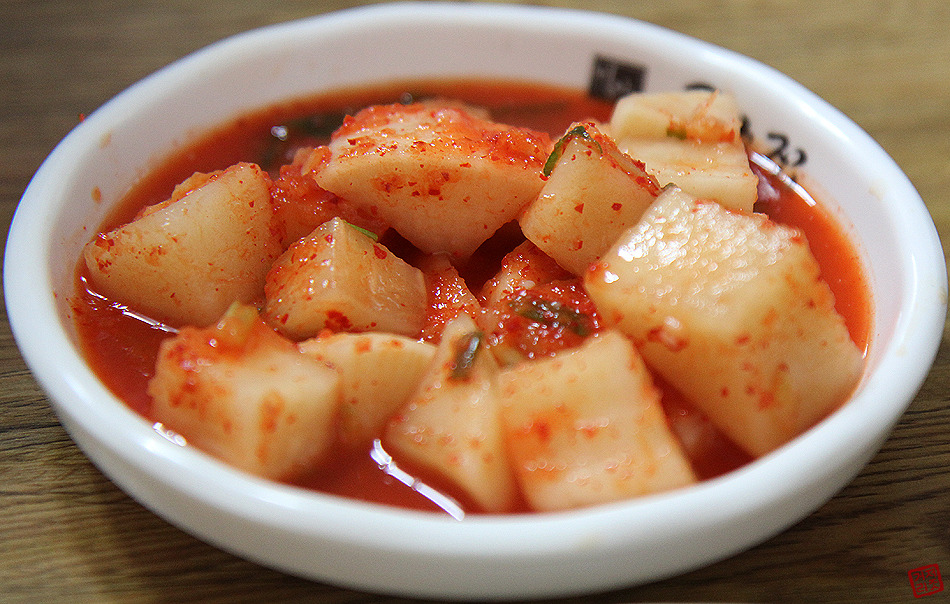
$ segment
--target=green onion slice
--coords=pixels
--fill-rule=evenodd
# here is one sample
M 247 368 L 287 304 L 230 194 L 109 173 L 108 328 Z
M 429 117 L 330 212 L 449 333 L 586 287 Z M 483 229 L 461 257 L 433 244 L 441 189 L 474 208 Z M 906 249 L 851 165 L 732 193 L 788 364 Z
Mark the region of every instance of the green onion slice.
M 543 167 L 543 175 L 546 177 L 550 175 L 555 166 L 562 156 L 566 145 L 573 137 L 580 137 L 592 142 L 600 154 L 604 152 L 599 142 L 592 137 L 584 125 L 578 125 L 573 128 L 563 135 L 555 144 L 552 153 L 550 154 Z
M 455 341 L 455 356 L 450 375 L 451 379 L 460 381 L 468 379 L 471 375 L 478 354 L 484 342 L 484 334 L 478 330 L 464 334 Z
M 379 236 L 371 231 L 344 220 L 345 223 L 358 231 L 362 233 L 371 239 L 375 242 L 379 242 Z

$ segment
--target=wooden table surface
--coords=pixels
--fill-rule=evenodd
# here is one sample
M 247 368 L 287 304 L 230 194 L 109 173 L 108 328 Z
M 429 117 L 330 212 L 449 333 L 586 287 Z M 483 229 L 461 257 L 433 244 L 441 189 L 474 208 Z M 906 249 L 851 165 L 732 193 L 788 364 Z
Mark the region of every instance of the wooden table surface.
M 347 591 L 283 575 L 222 552 L 177 530 L 127 497 L 86 460 L 64 432 L 16 350 L 5 312 L 0 323 L 0 602 L 130 602 L 235 601 L 378 602 L 392 599 Z M 603 10 L 653 22 L 752 56 L 789 74 L 842 110 L 877 139 L 909 175 L 929 207 L 946 246 L 950 238 L 950 4 L 944 0 L 759 0 L 668 0 L 654 2 L 605 0 L 531 3 Z M 950 357 L 945 328 L 944 341 L 928 379 L 893 434 L 867 468 L 835 498 L 789 530 L 743 554 L 672 580 L 575 601 L 774 601 L 899 602 L 913 599 L 907 571 L 924 565 L 939 564 L 947 590 L 932 597 L 932 602 L 950 600 Z M 339 1 L 110 0 L 2 0 L 0 10 L 0 222 L 8 226 L 20 195 L 43 158 L 80 118 L 141 77 L 199 47 L 241 30 L 359 4 Z

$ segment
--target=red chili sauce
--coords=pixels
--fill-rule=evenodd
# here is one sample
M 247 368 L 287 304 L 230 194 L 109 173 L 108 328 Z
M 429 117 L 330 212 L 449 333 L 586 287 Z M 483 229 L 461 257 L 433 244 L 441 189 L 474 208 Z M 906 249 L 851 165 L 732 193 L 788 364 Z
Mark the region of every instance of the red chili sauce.
M 177 184 L 196 172 L 211 172 L 242 161 L 256 163 L 275 176 L 282 165 L 290 162 L 297 148 L 325 143 L 346 114 L 370 104 L 405 102 L 431 96 L 448 97 L 487 107 L 496 121 L 549 132 L 555 141 L 572 122 L 584 119 L 609 120 L 613 104 L 587 97 L 583 92 L 523 83 L 450 81 L 417 83 L 342 92 L 270 107 L 233 121 L 196 140 L 161 163 L 134 186 L 102 229 L 106 230 L 131 219 L 141 207 L 166 200 Z M 76 327 L 88 362 L 108 387 L 138 413 L 149 419 L 151 405 L 145 386 L 153 374 L 159 343 L 174 331 L 90 290 L 81 261 L 77 269 L 77 294 L 72 302 Z M 752 166 L 760 178 L 758 211 L 803 230 L 835 296 L 837 306 L 859 348 L 867 347 L 871 313 L 868 289 L 856 250 L 831 215 L 765 157 L 752 153 Z M 296 484 L 324 492 L 410 508 L 439 511 L 447 509 L 435 492 L 443 492 L 458 501 L 467 513 L 474 510 L 463 498 L 425 473 L 402 467 L 408 474 L 390 471 L 376 453 L 362 451 L 330 461 L 326 469 L 297 480 Z M 665 410 L 675 432 L 683 439 L 699 478 L 710 478 L 735 469 L 751 460 L 688 405 L 669 384 L 660 383 Z M 550 313 L 552 299 L 557 308 L 568 307 L 593 322 L 579 326 L 574 322 L 535 323 L 525 320 L 526 312 L 503 317 L 504 329 L 522 339 L 529 348 L 552 342 L 562 347 L 577 344 L 587 330 L 597 329 L 596 317 L 585 294 L 568 285 L 553 285 L 544 292 L 535 292 L 519 301 L 535 313 Z M 478 261 L 463 276 L 475 292 L 496 271 L 502 255 L 524 239 L 519 230 L 508 225 L 476 251 Z M 387 247 L 402 255 L 407 242 L 386 240 Z

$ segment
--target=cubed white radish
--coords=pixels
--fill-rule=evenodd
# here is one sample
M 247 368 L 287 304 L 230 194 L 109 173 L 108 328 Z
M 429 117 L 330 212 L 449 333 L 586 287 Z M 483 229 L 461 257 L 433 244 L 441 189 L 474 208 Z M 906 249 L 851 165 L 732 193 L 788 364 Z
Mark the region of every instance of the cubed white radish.
M 617 139 L 662 139 L 668 137 L 706 142 L 741 142 L 741 130 L 742 122 L 738 105 L 734 96 L 722 91 L 693 90 L 679 92 L 633 93 L 619 99 L 615 105 L 610 121 L 610 131 Z
M 533 341 L 532 334 L 524 334 L 520 330 L 514 335 L 505 324 L 506 317 L 512 312 L 511 303 L 520 292 L 526 292 L 538 286 L 558 280 L 565 280 L 573 278 L 572 274 L 562 267 L 530 241 L 525 241 L 503 257 L 498 272 L 484 284 L 479 296 L 483 303 L 483 311 L 477 320 L 489 339 L 491 352 L 502 367 L 519 362 L 525 358 L 526 351 L 521 349 L 517 344 L 524 342 L 519 336 L 524 335 L 526 340 Z M 513 343 L 510 341 L 513 337 L 517 340 Z
M 673 184 L 699 197 L 715 201 L 730 209 L 751 212 L 758 195 L 758 178 L 751 169 L 746 149 L 740 144 L 728 143 L 700 143 L 670 139 L 658 140 L 631 140 L 620 143 L 625 151 L 645 164 L 646 168 L 662 186 Z
M 510 511 L 516 497 L 516 489 L 502 437 L 498 403 L 497 379 L 498 367 L 485 345 L 483 336 L 471 318 L 463 315 L 448 325 L 431 366 L 416 391 L 388 425 L 383 442 L 396 460 L 403 460 L 434 473 L 455 486 L 483 510 L 489 512 Z
M 310 233 L 317 227 L 335 217 L 339 217 L 381 237 L 388 230 L 388 226 L 377 217 L 371 216 L 368 211 L 362 211 L 347 204 L 338 196 L 318 186 L 309 169 L 304 170 L 303 166 L 319 160 L 320 153 L 329 153 L 326 147 L 302 148 L 295 153 L 292 163 L 281 166 L 271 188 L 271 194 L 275 208 L 275 221 L 282 234 L 282 241 L 285 248 Z
M 428 310 L 421 336 L 425 341 L 439 343 L 446 326 L 461 315 L 464 314 L 476 319 L 482 314 L 483 310 L 479 301 L 469 288 L 467 284 L 445 254 L 425 256 L 419 265 L 424 274 L 428 297 Z
M 294 244 L 276 260 L 266 277 L 264 317 L 273 326 L 292 339 L 300 340 L 315 336 L 323 329 L 338 331 L 382 331 L 417 337 L 424 323 L 427 305 L 424 279 L 421 271 L 405 262 L 361 230 L 339 218 L 333 218 Z
M 358 207 L 367 209 L 395 228 L 399 233 L 425 253 L 445 252 L 457 257 L 468 257 L 476 248 L 536 197 L 543 184 L 541 169 L 552 147 L 547 134 L 500 124 L 473 115 L 464 108 L 433 103 L 417 103 L 409 105 L 370 106 L 348 119 L 334 135 L 329 145 L 330 154 L 311 165 L 318 184 Z
M 289 479 L 311 469 L 322 461 L 334 442 L 340 378 L 333 369 L 299 352 L 294 344 L 279 335 L 262 321 L 253 307 L 235 304 L 216 325 L 202 328 L 186 327 L 161 344 L 154 376 L 147 385 L 152 401 L 152 416 L 167 428 L 183 436 L 191 444 L 242 470 L 271 479 Z
M 592 122 L 574 123 L 558 142 L 551 160 L 546 168 L 550 170 L 548 178 L 537 199 L 528 206 L 520 217 L 519 222 L 526 237 L 566 269 L 577 275 L 581 274 L 610 247 L 620 234 L 635 223 L 660 192 L 660 188 L 654 179 L 644 171 L 644 165 L 619 150 L 615 142 L 607 136 Z
M 821 277 L 819 267 L 802 232 L 770 221 L 765 215 L 730 211 L 713 202 L 701 200 L 672 187 L 662 194 L 636 227 L 629 230 L 586 276 L 585 284 L 605 323 L 614 325 L 633 338 L 650 367 L 671 383 L 749 454 L 760 456 L 782 445 L 827 415 L 849 395 L 861 375 L 864 356 L 852 341 L 842 317 L 835 311 L 833 294 Z
M 610 130 L 621 150 L 645 164 L 646 171 L 655 177 L 661 186 L 673 184 L 699 197 L 714 200 L 731 209 L 751 211 L 756 200 L 758 179 L 750 167 L 747 151 L 741 136 L 742 118 L 734 97 L 722 91 L 685 91 L 665 93 L 634 93 L 619 100 L 611 117 Z
M 281 252 L 279 235 L 272 227 L 273 210 L 267 174 L 255 165 L 238 164 L 222 172 L 190 182 L 201 185 L 179 194 L 175 198 L 142 212 L 136 220 L 100 235 L 84 248 L 84 258 L 92 286 L 108 297 L 158 319 L 176 324 L 208 325 L 215 322 L 234 301 L 249 302 L 261 299 L 265 275 L 271 263 Z
M 298 346 L 301 352 L 336 369 L 341 375 L 340 431 L 342 443 L 358 446 L 368 445 L 373 439 L 380 438 L 387 422 L 396 410 L 401 407 L 415 390 L 424 372 L 428 369 L 436 350 L 435 345 L 401 336 L 377 332 L 359 334 L 347 333 L 324 334 L 301 342 Z
M 493 306 L 518 291 L 530 289 L 538 285 L 556 280 L 570 279 L 572 275 L 530 241 L 525 241 L 503 257 L 498 272 L 485 283 L 480 293 L 480 297 L 486 306 Z
M 562 510 L 609 502 L 685 486 L 696 481 L 693 472 L 668 426 L 660 404 L 660 395 L 634 346 L 620 332 L 608 331 L 589 339 L 580 347 L 549 358 L 523 363 L 502 372 L 499 379 L 505 436 L 515 473 L 525 498 L 533 509 L 540 511 Z

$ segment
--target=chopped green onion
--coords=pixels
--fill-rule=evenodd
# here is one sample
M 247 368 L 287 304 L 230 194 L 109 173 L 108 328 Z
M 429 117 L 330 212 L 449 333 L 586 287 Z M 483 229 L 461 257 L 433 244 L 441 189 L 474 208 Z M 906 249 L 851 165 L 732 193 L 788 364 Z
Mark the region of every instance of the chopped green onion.
M 346 110 L 337 112 L 319 113 L 292 120 L 283 125 L 289 135 L 303 136 L 322 139 L 328 137 L 338 128 L 342 125 L 347 114 Z
M 563 155 L 564 148 L 569 140 L 575 137 L 580 137 L 591 141 L 600 153 L 604 152 L 599 142 L 594 139 L 583 125 L 578 125 L 570 130 L 555 143 L 552 153 L 550 154 L 543 167 L 543 173 L 546 177 L 550 175 L 557 163 Z
M 375 242 L 379 242 L 379 236 L 371 231 L 344 220 L 345 223 L 358 231 L 362 233 L 371 239 Z
M 455 345 L 455 356 L 450 375 L 451 379 L 460 381 L 468 379 L 470 376 L 478 353 L 481 348 L 484 341 L 484 334 L 479 331 L 474 331 L 463 335 L 456 340 Z
M 676 138 L 682 140 L 686 140 L 688 136 L 687 132 L 685 127 L 680 127 L 676 128 L 671 125 L 667 129 L 665 134 L 669 137 Z
M 289 154 L 302 144 L 312 145 L 314 140 L 319 141 L 328 140 L 332 133 L 344 123 L 347 112 L 341 112 L 318 113 L 271 126 L 266 140 L 262 141 L 262 146 L 256 162 L 265 170 L 274 171 L 278 170 L 281 165 L 289 160 Z
M 583 337 L 590 334 L 588 315 L 566 306 L 557 301 L 532 296 L 527 292 L 522 292 L 510 301 L 509 305 L 515 313 L 533 322 L 556 327 L 565 327 L 577 335 Z

